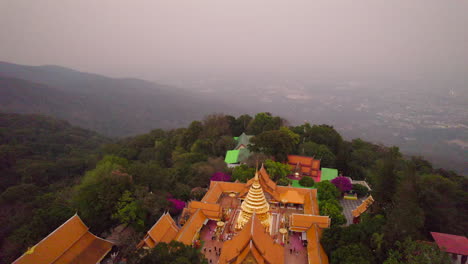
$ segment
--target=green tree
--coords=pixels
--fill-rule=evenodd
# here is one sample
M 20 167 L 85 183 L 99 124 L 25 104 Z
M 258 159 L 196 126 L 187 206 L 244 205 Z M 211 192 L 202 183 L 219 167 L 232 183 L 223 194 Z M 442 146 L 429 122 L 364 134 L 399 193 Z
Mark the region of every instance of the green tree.
M 367 196 L 369 194 L 369 190 L 366 186 L 359 184 L 353 184 L 352 187 L 353 185 L 352 189 L 360 198 L 363 197 Z
M 277 130 L 270 130 L 262 133 L 252 138 L 249 145 L 249 149 L 254 152 L 261 152 L 267 155 L 273 156 L 276 160 L 280 162 L 284 162 L 287 158 L 287 154 L 291 153 L 295 146 L 289 134 L 283 131 Z
M 304 131 L 303 136 L 305 141 L 312 141 L 318 144 L 322 144 L 327 146 L 335 155 L 338 151 L 343 140 L 340 134 L 331 126 L 323 124 L 324 125 L 313 125 L 311 128 L 310 124 L 306 123 L 302 128 Z
M 219 114 L 211 114 L 213 115 L 208 115 L 203 121 L 203 131 L 201 136 L 204 138 L 208 138 L 212 139 L 214 138 L 218 138 L 224 135 L 231 135 L 230 127 L 229 122 L 225 115 Z
M 313 187 L 315 183 L 315 182 L 312 178 L 304 176 L 299 182 L 300 185 L 306 187 Z
M 372 253 L 367 246 L 358 243 L 347 245 L 337 248 L 331 255 L 331 264 L 369 264 L 373 263 L 373 258 Z
M 403 242 L 397 241 L 396 244 L 396 249 L 389 251 L 389 257 L 385 260 L 384 264 L 431 264 L 435 263 L 442 264 L 451 264 L 452 262 L 448 254 L 440 250 L 437 245 L 433 245 L 426 243 L 412 240 L 409 238 Z
M 411 237 L 414 239 L 418 239 L 422 237 L 421 233 L 424 223 L 424 213 L 420 206 L 418 197 L 420 184 L 418 175 L 416 174 L 415 167 L 410 165 L 407 169 L 403 178 L 399 185 L 396 193 L 393 199 L 394 205 L 389 214 L 385 234 L 386 240 L 392 241 L 401 240 L 407 237 Z
M 176 241 L 173 241 L 168 244 L 164 243 L 158 243 L 154 248 L 149 250 L 149 252 L 143 252 L 147 254 L 139 254 L 145 256 L 138 261 L 139 264 L 203 264 L 208 263 L 205 257 L 199 250 L 195 248 Z
M 280 178 L 277 182 L 278 185 L 283 186 L 288 186 L 290 184 L 290 180 L 288 178 L 284 177 L 282 178 Z
M 419 199 L 421 208 L 423 209 L 425 217 L 424 228 L 426 232 L 432 231 L 460 235 L 466 235 L 466 230 L 468 230 L 468 222 L 466 221 L 468 213 L 468 192 L 461 187 L 464 185 L 460 185 L 455 182 L 440 175 L 434 174 L 422 175 L 421 179 Z
M 122 195 L 117 204 L 115 213 L 112 215 L 112 219 L 115 219 L 124 224 L 130 225 L 138 230 L 143 231 L 145 225 L 144 220 L 146 217 L 146 213 L 143 209 L 141 204 L 133 195 L 130 191 L 126 190 Z
M 334 226 L 338 226 L 342 225 L 346 223 L 346 219 L 342 212 L 342 208 L 336 200 L 328 200 L 320 202 L 319 207 L 320 211 L 320 215 L 329 216 L 331 219 L 331 225 Z
M 284 178 L 291 173 L 291 171 L 289 165 L 280 162 L 276 162 L 271 160 L 266 160 L 264 164 L 267 171 L 273 181 L 277 181 L 280 179 Z
M 258 135 L 264 132 L 272 130 L 278 130 L 283 125 L 283 121 L 280 117 L 276 116 L 272 116 L 270 113 L 264 112 L 265 113 L 260 113 L 256 114 L 253 120 L 251 120 L 247 128 L 247 134 L 252 135 Z
M 241 182 L 247 182 L 250 178 L 254 177 L 255 173 L 255 168 L 248 167 L 247 165 L 241 165 L 234 168 L 232 175 L 233 180 L 235 181 L 237 180 Z
M 319 201 L 332 200 L 337 200 L 340 196 L 340 192 L 336 187 L 336 186 L 329 181 L 322 181 L 315 184 L 315 185 L 317 189 L 318 197 Z
M 203 264 L 208 263 L 206 259 L 202 253 L 197 249 L 193 247 L 184 244 L 180 242 L 173 241 L 168 244 L 162 242 L 157 244 L 154 248 L 149 251 L 144 257 L 140 259 L 137 263 L 142 264 L 175 264 L 173 263 L 182 264 Z
M 115 222 L 111 218 L 119 199 L 125 191 L 130 189 L 131 185 L 131 178 L 128 174 L 121 172 L 122 166 L 114 162 L 120 159 L 106 158 L 100 162 L 95 169 L 88 172 L 83 178 L 81 183 L 75 187 L 75 194 L 73 198 L 73 203 L 82 217 L 92 229 L 101 232 L 110 227 Z
M 391 147 L 387 153 L 385 158 L 382 163 L 378 164 L 376 169 L 374 170 L 376 173 L 373 179 L 372 178 L 373 186 L 372 194 L 375 200 L 375 204 L 378 210 L 387 210 L 391 208 L 393 202 L 392 200 L 395 194 L 397 187 L 398 183 L 397 166 L 401 155 L 397 147 Z
M 317 159 L 320 159 L 322 167 L 329 167 L 333 168 L 335 166 L 335 162 L 336 158 L 335 156 L 326 145 L 322 145 L 312 142 L 304 142 L 299 148 L 299 152 L 304 155 L 309 156 L 311 156 Z
M 230 128 L 233 136 L 239 136 L 244 132 L 246 131 L 247 127 L 253 118 L 249 115 L 245 114 L 236 118 L 232 116 L 226 116 L 229 122 Z
M 200 136 L 203 131 L 203 124 L 199 121 L 193 121 L 189 126 L 185 132 L 184 130 L 184 135 L 181 139 L 181 146 L 187 150 L 190 150 L 192 145 Z

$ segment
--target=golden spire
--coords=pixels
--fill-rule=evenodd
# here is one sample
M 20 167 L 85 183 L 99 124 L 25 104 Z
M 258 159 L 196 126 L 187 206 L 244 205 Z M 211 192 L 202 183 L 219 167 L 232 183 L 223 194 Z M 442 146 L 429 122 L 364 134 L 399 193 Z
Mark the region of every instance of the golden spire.
M 241 205 L 241 211 L 238 217 L 236 225 L 236 229 L 240 230 L 250 219 L 254 212 L 258 217 L 265 228 L 269 228 L 270 222 L 269 204 L 265 197 L 261 186 L 259 182 L 258 175 L 258 170 L 253 178 L 253 182 L 245 199 Z

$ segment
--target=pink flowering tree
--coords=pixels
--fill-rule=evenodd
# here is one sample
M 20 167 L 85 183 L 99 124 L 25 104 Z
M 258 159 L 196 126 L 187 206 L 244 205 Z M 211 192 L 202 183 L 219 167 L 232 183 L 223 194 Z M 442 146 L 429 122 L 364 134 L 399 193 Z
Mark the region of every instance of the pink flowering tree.
M 352 184 L 350 179 L 346 177 L 342 176 L 340 176 L 330 181 L 343 193 L 349 191 L 352 189 Z
M 186 204 L 184 201 L 177 199 L 173 198 L 169 198 L 167 199 L 169 202 L 171 207 L 170 210 L 171 215 L 177 215 L 181 213 L 184 208 Z
M 224 172 L 218 172 L 214 173 L 210 179 L 212 181 L 222 181 L 227 182 L 231 181 L 231 175 L 223 173 Z

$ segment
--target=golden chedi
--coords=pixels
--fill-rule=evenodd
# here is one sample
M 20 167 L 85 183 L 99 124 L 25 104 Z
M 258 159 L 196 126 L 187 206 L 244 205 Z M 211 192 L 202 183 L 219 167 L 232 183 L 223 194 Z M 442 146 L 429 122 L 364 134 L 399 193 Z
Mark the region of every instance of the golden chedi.
M 256 173 L 253 182 L 245 199 L 241 205 L 241 211 L 238 217 L 237 222 L 235 228 L 238 230 L 242 229 L 244 226 L 250 219 L 254 212 L 260 220 L 263 226 L 268 230 L 270 226 L 270 214 L 269 209 L 270 209 L 268 201 L 266 199 L 259 181 L 258 177 L 258 173 Z

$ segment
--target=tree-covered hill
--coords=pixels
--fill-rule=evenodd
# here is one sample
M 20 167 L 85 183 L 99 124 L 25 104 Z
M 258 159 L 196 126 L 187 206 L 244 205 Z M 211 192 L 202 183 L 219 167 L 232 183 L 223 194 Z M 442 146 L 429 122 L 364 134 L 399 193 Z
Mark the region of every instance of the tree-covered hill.
M 24 245 L 29 245 L 50 232 L 50 228 L 62 222 L 74 212 L 65 205 L 68 186 L 72 186 L 86 171 L 95 166 L 98 156 L 95 154 L 101 144 L 110 142 L 110 140 L 96 133 L 77 127 L 71 126 L 68 122 L 38 115 L 28 115 L 0 113 L 0 239 L 0 259 L 12 260 L 8 256 L 17 255 Z M 10 261 L 0 261 L 5 264 Z
M 205 98 L 203 95 L 199 95 L 170 86 L 162 85 L 137 79 L 116 79 L 94 74 L 80 72 L 57 66 L 27 66 L 0 62 L 0 111 L 19 113 L 38 113 L 66 120 L 77 126 L 93 130 L 108 136 L 128 136 L 144 133 L 155 128 L 173 128 L 188 125 L 192 120 L 201 119 L 206 113 L 219 112 L 236 112 L 235 108 L 225 103 Z
M 254 116 L 244 115 L 238 117 L 212 114 L 201 121 L 194 121 L 187 127 L 169 130 L 156 129 L 144 134 L 108 143 L 99 148 L 99 136 L 86 131 L 87 138 L 96 138 L 86 148 L 89 152 L 78 157 L 88 157 L 86 164 L 70 174 L 65 170 L 60 170 L 61 174 L 52 174 L 50 179 L 47 169 L 36 169 L 24 170 L 16 166 L 12 171 L 22 179 L 0 194 L 2 227 L 0 237 L 4 238 L 0 251 L 4 260 L 11 261 L 29 246 L 33 245 L 72 214 L 77 211 L 95 234 L 105 236 L 115 227 L 122 224 L 130 227 L 138 234 L 125 242 L 121 250 L 131 263 L 138 263 L 139 259 L 133 246 L 167 209 L 175 217 L 179 216 L 185 202 L 203 197 L 211 178 L 244 182 L 253 176 L 257 161 L 263 162 L 274 180 L 280 185 L 288 185 L 288 166 L 279 163 L 285 159 L 285 153 L 313 156 L 322 160 L 322 165 L 336 168 L 344 175 L 357 180 L 365 180 L 371 184 L 375 203 L 358 225 L 341 226 L 344 221 L 338 201 L 339 192 L 333 183 L 326 181 L 314 185 L 318 190 L 319 205 L 321 213 L 332 216 L 332 227 L 324 231 L 322 243 L 333 264 L 350 263 L 414 263 L 425 264 L 430 262 L 409 261 L 410 256 L 416 252 L 445 261 L 447 257 L 416 241 L 430 241 L 429 231 L 466 235 L 468 211 L 468 179 L 448 170 L 432 168 L 432 164 L 420 157 L 408 157 L 401 154 L 398 148 L 378 145 L 359 139 L 346 142 L 332 126 L 307 124 L 296 126 L 288 126 L 284 119 L 267 113 L 259 113 Z M 246 164 L 232 169 L 227 168 L 224 159 L 225 152 L 235 146 L 233 138 L 243 132 L 254 136 L 248 149 L 256 153 Z M 44 161 L 37 163 L 37 168 L 59 163 L 45 157 L 59 157 L 53 151 L 55 142 L 52 138 L 43 139 L 27 134 L 8 142 L 25 142 L 30 145 L 47 141 L 34 153 L 45 156 Z M 71 128 L 62 122 L 45 118 L 47 124 L 59 123 L 54 126 L 46 125 L 52 135 L 69 135 Z M 10 122 L 11 134 L 20 134 L 24 128 L 23 122 Z M 25 129 L 33 131 L 42 127 L 43 121 L 38 121 Z M 58 178 L 77 180 L 61 180 L 53 184 L 43 181 Z M 65 137 L 57 142 L 69 142 Z M 7 143 L 7 147 L 16 143 Z M 92 152 L 94 145 L 97 152 Z

